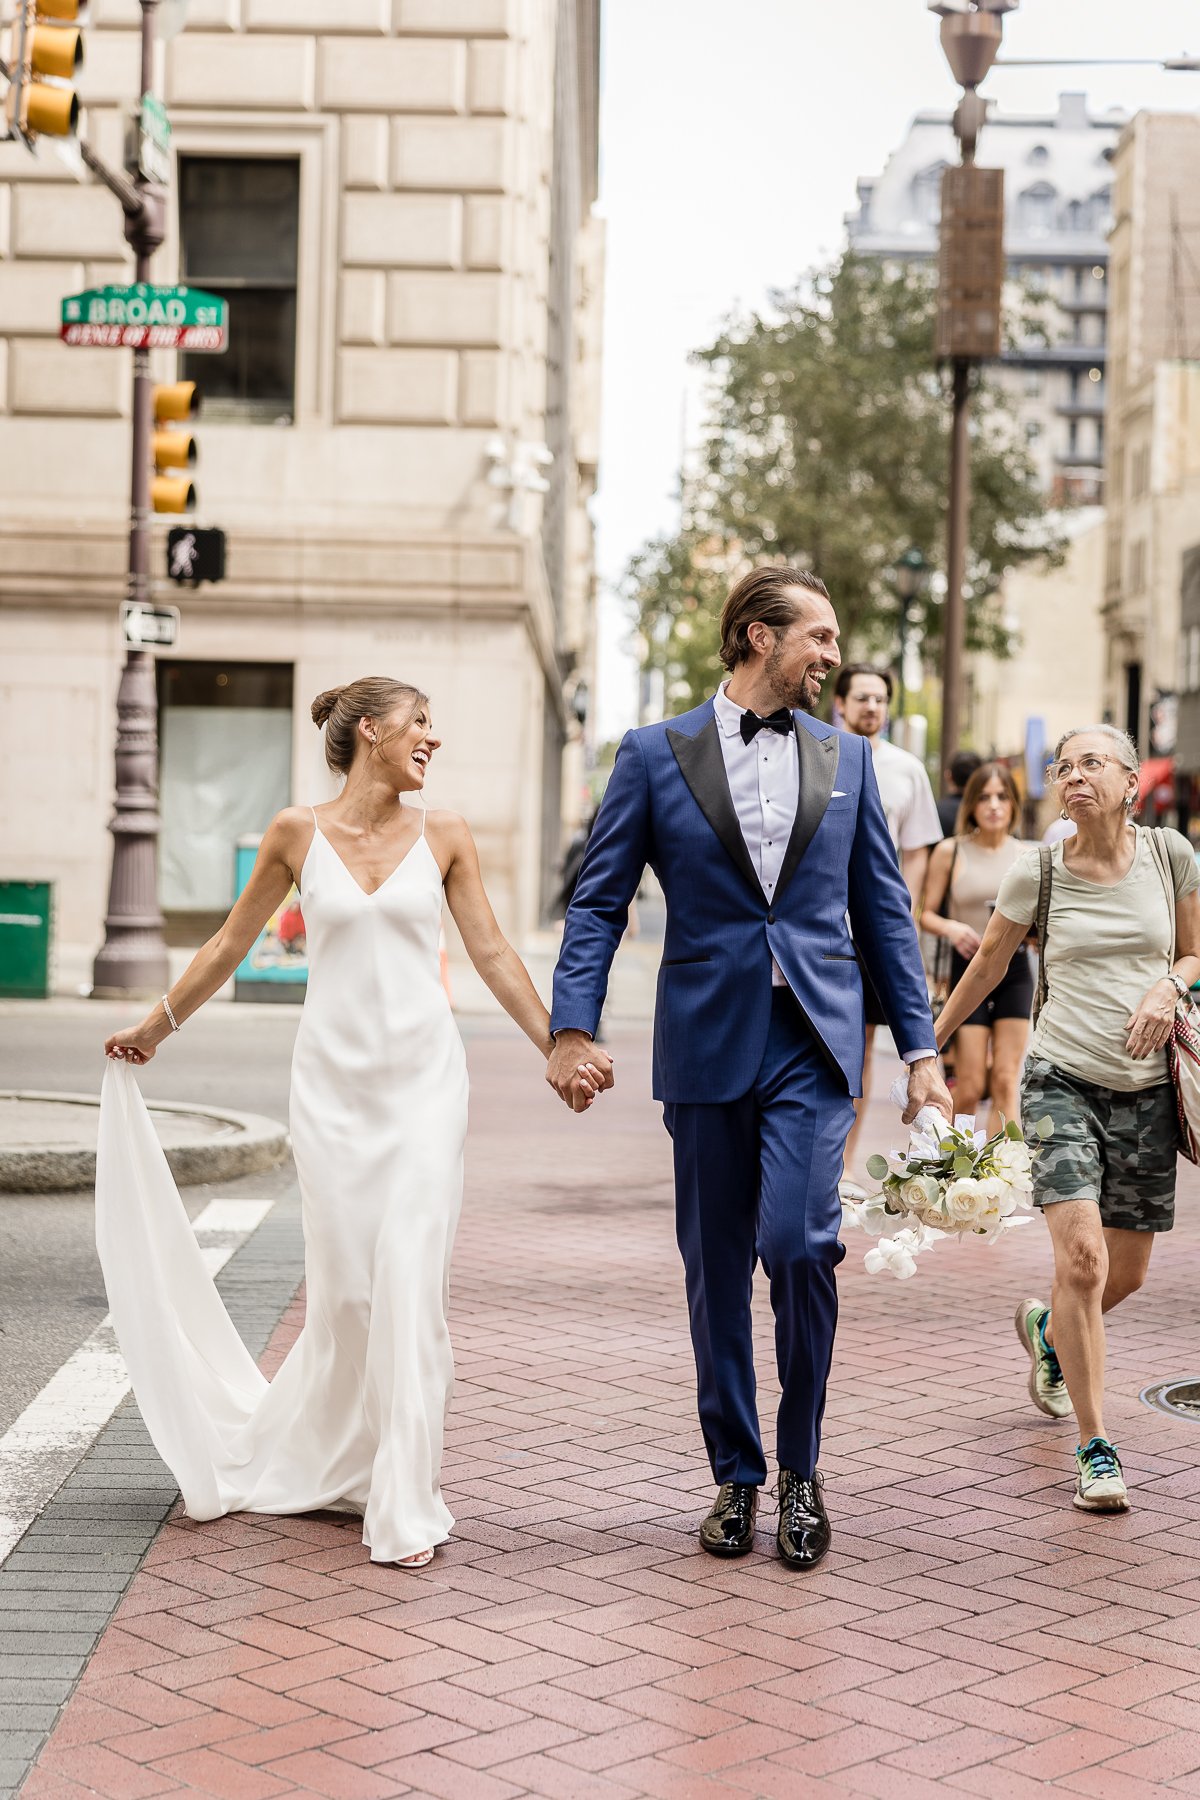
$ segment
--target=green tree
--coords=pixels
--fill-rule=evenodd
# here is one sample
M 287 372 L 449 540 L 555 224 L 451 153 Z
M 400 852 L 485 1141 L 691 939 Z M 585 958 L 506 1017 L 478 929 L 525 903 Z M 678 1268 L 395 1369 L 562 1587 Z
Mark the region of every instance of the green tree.
M 843 642 L 860 653 L 892 656 L 896 642 L 896 600 L 887 573 L 903 551 L 916 545 L 934 568 L 943 564 L 949 453 L 948 402 L 932 363 L 935 280 L 932 271 L 915 264 L 889 266 L 848 254 L 802 286 L 771 296 L 771 309 L 729 321 L 713 344 L 695 354 L 712 372 L 712 402 L 701 473 L 685 489 L 684 524 L 677 536 L 648 544 L 630 563 L 625 583 L 649 666 L 663 669 L 672 710 L 698 702 L 719 681 L 717 614 L 730 581 L 744 567 L 767 558 L 797 562 L 818 572 L 829 586 L 843 626 Z M 972 422 L 972 503 L 966 591 L 968 645 L 1004 655 L 1010 647 L 996 598 L 1005 569 L 1031 561 L 1060 562 L 1065 550 L 1007 399 L 993 378 L 984 378 L 974 396 Z M 926 654 L 936 658 L 942 608 L 935 594 L 923 602 Z

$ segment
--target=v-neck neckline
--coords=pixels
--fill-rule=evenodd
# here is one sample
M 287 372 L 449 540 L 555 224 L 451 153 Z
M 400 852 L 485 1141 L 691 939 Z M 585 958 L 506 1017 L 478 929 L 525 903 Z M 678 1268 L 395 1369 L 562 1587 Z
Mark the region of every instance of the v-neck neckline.
M 409 848 L 381 883 L 373 890 L 366 890 L 355 876 L 342 856 L 314 818 L 314 837 L 319 837 L 324 841 L 350 881 L 364 898 L 370 900 L 383 891 L 399 873 L 420 845 L 426 842 L 423 828 L 416 841 Z

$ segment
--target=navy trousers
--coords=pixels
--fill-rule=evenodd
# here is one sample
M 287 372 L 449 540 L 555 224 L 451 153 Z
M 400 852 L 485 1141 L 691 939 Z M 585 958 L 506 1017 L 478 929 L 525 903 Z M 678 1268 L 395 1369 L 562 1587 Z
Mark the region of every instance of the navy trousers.
M 699 1418 L 715 1480 L 764 1485 L 767 1473 L 757 1414 L 750 1294 L 756 1261 L 761 1263 L 769 1283 L 782 1394 L 777 1425 L 778 1464 L 808 1479 L 815 1473 L 837 1317 L 836 1267 L 846 1253 L 838 1238 L 841 1216 L 838 1188 L 845 1142 L 855 1113 L 844 1082 L 831 1068 L 788 988 L 774 990 L 771 1024 L 763 1060 L 751 1091 L 728 1104 L 668 1104 L 663 1111 L 674 1149 L 677 1236 L 684 1265 L 698 1383 Z

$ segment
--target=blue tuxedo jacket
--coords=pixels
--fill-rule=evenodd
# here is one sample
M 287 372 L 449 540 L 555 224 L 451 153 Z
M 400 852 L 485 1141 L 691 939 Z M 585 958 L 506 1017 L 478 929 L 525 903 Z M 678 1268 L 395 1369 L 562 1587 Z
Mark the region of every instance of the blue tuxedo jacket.
M 800 770 L 799 805 L 774 897 L 767 901 L 740 829 L 728 784 L 712 700 L 674 720 L 633 730 L 624 738 L 594 827 L 570 908 L 554 979 L 552 1031 L 576 1028 L 596 1034 L 611 968 L 644 867 L 651 866 L 665 893 L 667 917 L 664 953 L 658 979 L 654 1035 L 654 1096 L 667 1103 L 724 1103 L 748 1093 L 761 1065 L 770 1021 L 772 956 L 778 964 L 817 1041 L 853 1096 L 861 1093 L 864 1052 L 862 986 L 854 945 L 861 951 L 901 1054 L 933 1048 L 933 1027 L 911 904 L 886 824 L 867 740 L 837 732 L 803 713 L 795 713 Z

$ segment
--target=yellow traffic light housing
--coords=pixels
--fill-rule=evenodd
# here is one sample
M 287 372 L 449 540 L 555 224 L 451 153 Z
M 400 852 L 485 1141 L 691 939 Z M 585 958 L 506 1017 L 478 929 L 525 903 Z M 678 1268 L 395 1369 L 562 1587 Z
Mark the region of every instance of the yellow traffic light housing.
M 194 512 L 197 502 L 196 488 L 187 476 L 169 472 L 194 467 L 197 460 L 197 442 L 190 432 L 171 428 L 196 417 L 200 409 L 200 395 L 195 382 L 186 381 L 155 386 L 153 393 L 153 409 L 156 428 L 153 433 L 152 448 L 154 471 L 151 482 L 152 509 L 157 513 L 180 514 Z
M 5 115 L 9 129 L 31 140 L 40 135 L 64 138 L 76 135 L 81 104 L 72 84 L 84 63 L 83 38 L 78 26 L 84 22 L 87 8 L 78 0 L 22 0 L 10 33 L 8 59 L 12 73 L 5 101 Z

